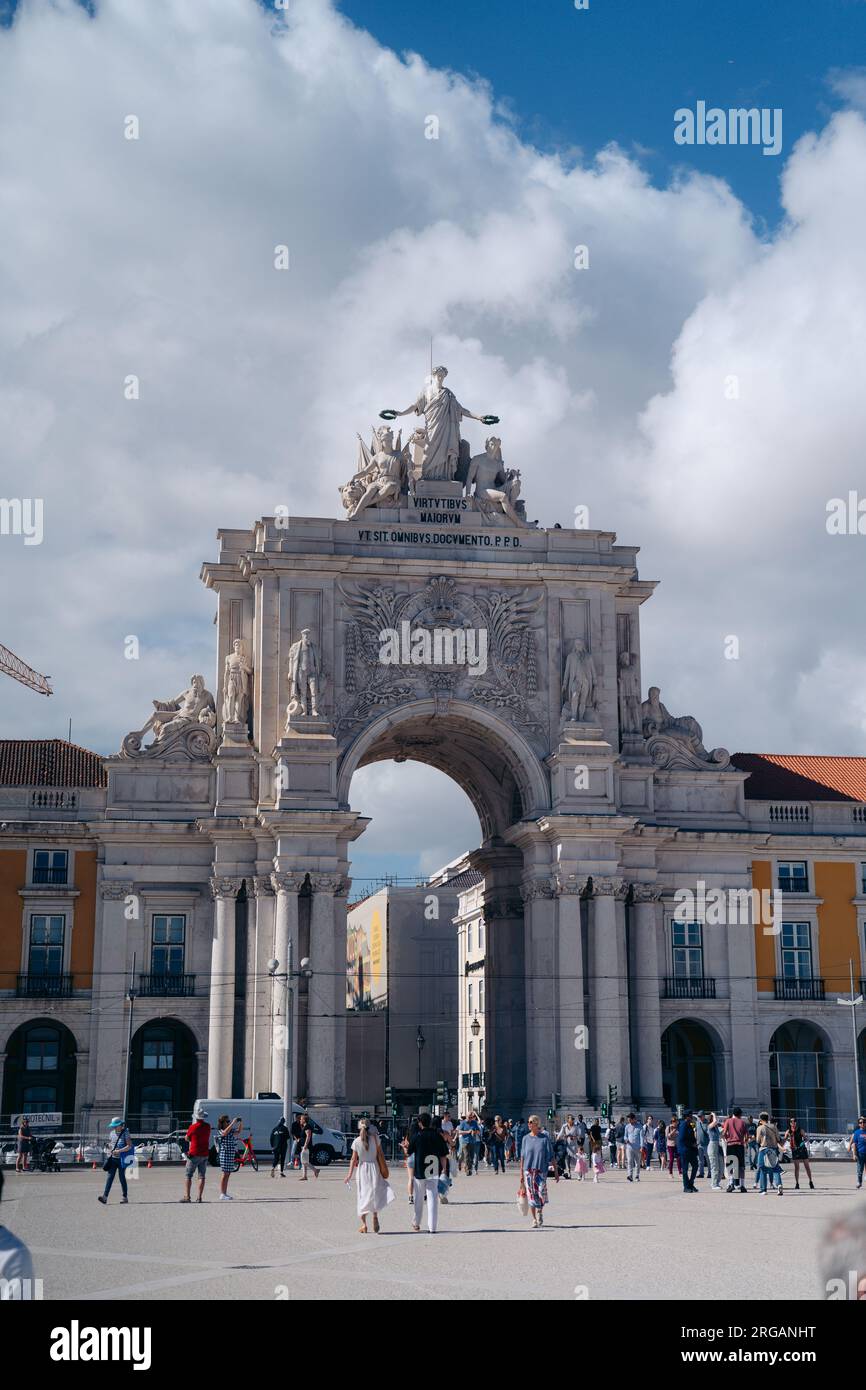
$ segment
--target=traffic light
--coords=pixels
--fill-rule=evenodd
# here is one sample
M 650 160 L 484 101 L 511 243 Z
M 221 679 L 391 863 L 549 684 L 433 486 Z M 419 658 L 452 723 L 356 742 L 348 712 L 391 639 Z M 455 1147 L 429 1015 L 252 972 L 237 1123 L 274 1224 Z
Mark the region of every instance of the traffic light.
M 555 1113 L 552 1107 L 548 1107 L 547 1113 L 547 1117 L 548 1121 L 553 1121 Z
M 440 1080 L 436 1082 L 436 1105 L 443 1105 L 447 1103 L 447 1090 L 445 1080 Z
M 614 1107 L 618 1099 L 618 1085 L 608 1085 L 608 1111 L 612 1116 Z
M 393 1093 L 392 1088 L 389 1086 L 385 1088 L 385 1102 L 386 1106 L 393 1106 Z
M 606 1100 L 601 1102 L 600 1112 L 601 1118 L 606 1118 L 608 1113 L 608 1108 Z

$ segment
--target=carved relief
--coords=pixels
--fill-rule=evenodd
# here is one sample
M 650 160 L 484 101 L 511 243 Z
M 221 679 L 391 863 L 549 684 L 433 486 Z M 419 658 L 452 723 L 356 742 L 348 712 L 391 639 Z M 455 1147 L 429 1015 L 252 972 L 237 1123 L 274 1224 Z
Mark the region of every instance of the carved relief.
M 528 622 L 542 601 L 542 594 L 524 590 L 491 590 L 473 595 L 459 590 L 455 581 L 447 576 L 435 576 L 422 588 L 399 594 L 387 586 L 340 587 L 352 619 L 346 628 L 344 698 L 337 712 L 336 735 L 374 716 L 382 708 L 431 695 L 444 705 L 453 697 L 482 702 L 532 731 L 544 732 L 533 705 L 538 690 L 536 638 Z
M 703 733 L 699 722 L 690 715 L 673 717 L 660 700 L 659 687 L 651 687 L 647 698 L 641 706 L 642 730 L 647 742 L 647 752 L 659 770 L 706 770 L 712 767 L 720 771 L 730 766 L 730 754 L 725 748 L 718 748 L 708 751 L 703 744 Z

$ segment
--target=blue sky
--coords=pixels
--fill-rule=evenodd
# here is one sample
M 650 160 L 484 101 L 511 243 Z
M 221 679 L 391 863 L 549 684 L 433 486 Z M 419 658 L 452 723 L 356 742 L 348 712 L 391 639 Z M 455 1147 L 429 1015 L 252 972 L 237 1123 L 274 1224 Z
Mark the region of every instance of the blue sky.
M 510 111 L 522 136 L 546 150 L 580 148 L 587 158 L 613 140 L 629 151 L 643 150 L 642 160 L 655 182 L 665 184 L 678 164 L 723 177 L 756 215 L 773 225 L 779 218 L 778 183 L 784 157 L 804 131 L 816 128 L 839 103 L 825 81 L 830 70 L 866 63 L 866 4 L 861 0 L 685 0 L 652 4 L 642 0 L 590 0 L 590 9 L 578 11 L 571 0 L 440 0 L 434 5 L 408 0 L 342 0 L 341 9 L 351 20 L 397 51 L 415 50 L 431 64 L 486 79 Z M 673 111 L 702 99 L 710 105 L 782 108 L 784 148 L 780 158 L 764 156 L 758 147 L 679 147 L 673 143 Z

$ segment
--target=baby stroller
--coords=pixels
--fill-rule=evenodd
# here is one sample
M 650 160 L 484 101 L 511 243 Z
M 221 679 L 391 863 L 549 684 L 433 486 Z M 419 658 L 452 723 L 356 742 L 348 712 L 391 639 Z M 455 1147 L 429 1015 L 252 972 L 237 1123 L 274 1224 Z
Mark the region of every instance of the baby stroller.
M 571 1176 L 568 1163 L 568 1147 L 566 1141 L 557 1139 L 554 1143 L 553 1147 L 554 1155 L 554 1163 L 555 1175 L 558 1177 L 565 1177 L 567 1180 Z
M 57 1156 L 54 1150 L 54 1140 L 50 1138 L 40 1138 L 32 1135 L 30 1142 L 30 1167 L 41 1172 L 60 1172 L 60 1167 Z

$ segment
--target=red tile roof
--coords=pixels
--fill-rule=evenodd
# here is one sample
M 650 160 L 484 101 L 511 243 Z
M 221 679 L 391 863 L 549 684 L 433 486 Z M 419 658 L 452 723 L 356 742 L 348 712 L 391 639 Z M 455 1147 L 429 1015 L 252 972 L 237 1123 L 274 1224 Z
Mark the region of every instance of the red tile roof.
M 107 780 L 99 754 L 61 739 L 34 740 L 13 739 L 0 741 L 0 786 L 53 787 L 105 787 Z
M 866 802 L 866 757 L 736 753 L 731 756 L 734 766 L 751 774 L 745 784 L 746 799 L 771 800 L 844 800 Z

